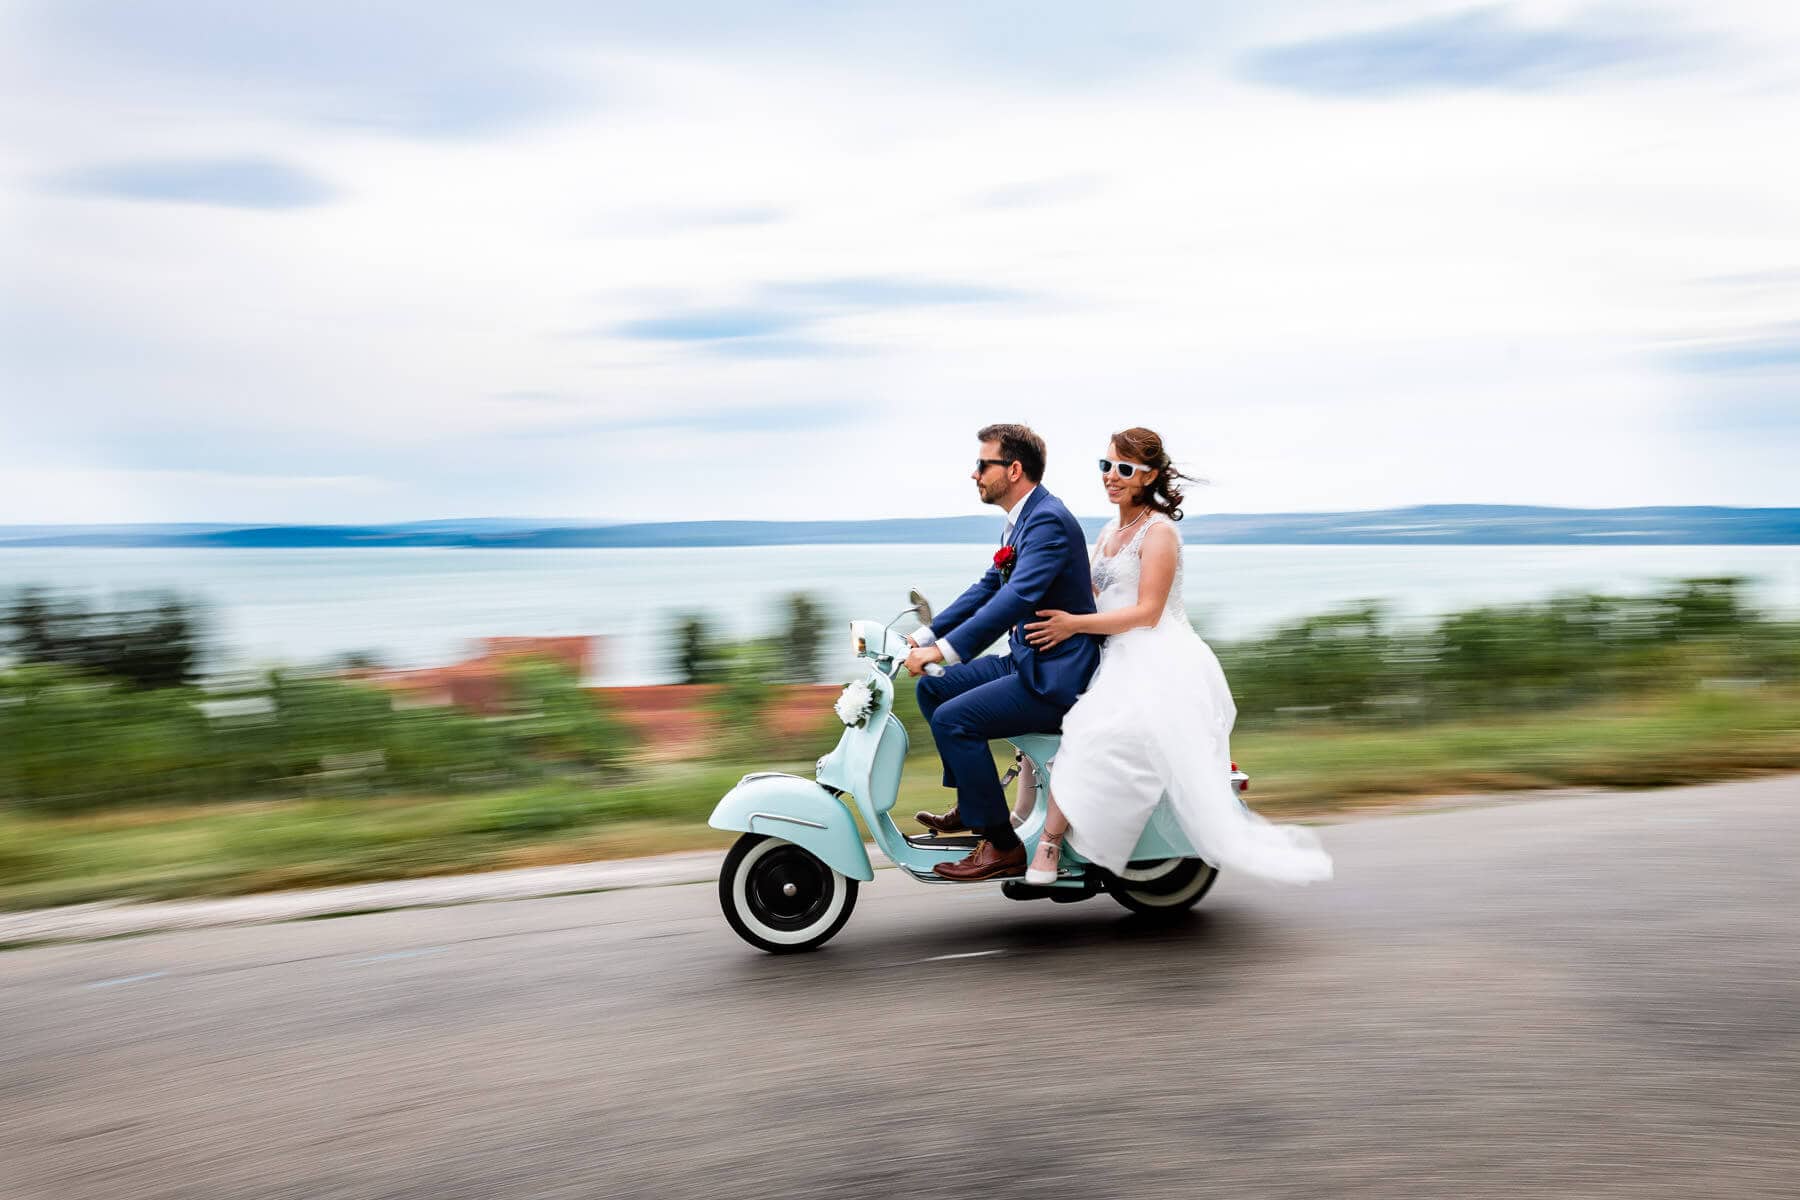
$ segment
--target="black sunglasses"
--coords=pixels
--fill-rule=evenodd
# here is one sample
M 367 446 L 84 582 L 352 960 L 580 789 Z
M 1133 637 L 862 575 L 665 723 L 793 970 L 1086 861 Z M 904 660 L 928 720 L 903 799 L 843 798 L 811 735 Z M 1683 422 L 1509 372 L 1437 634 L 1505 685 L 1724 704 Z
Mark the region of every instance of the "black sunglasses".
M 983 473 L 988 466 L 1007 466 L 1016 460 L 992 458 L 977 458 L 975 470 L 977 474 Z
M 1138 471 L 1150 471 L 1150 467 L 1140 464 L 1124 461 L 1116 461 L 1101 457 L 1098 461 L 1099 469 L 1103 475 L 1116 469 L 1120 479 L 1130 479 Z

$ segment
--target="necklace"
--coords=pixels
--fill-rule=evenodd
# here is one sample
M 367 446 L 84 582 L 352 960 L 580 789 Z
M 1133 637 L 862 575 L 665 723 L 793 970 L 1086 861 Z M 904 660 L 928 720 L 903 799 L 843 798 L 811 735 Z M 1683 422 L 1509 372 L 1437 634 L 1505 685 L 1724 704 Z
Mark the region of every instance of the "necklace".
M 1119 527 L 1115 532 L 1115 537 L 1122 534 L 1136 525 L 1146 517 L 1151 511 L 1147 505 L 1132 521 Z M 1122 543 L 1116 543 L 1115 544 L 1122 550 Z

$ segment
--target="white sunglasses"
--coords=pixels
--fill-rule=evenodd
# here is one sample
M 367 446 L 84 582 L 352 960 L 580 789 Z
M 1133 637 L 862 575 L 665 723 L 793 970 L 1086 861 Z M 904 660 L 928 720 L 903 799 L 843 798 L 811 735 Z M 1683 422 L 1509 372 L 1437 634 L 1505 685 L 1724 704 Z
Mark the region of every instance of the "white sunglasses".
M 1120 479 L 1130 479 L 1138 471 L 1151 471 L 1150 467 L 1140 464 L 1124 461 L 1115 461 L 1103 457 L 1098 460 L 1099 470 L 1104 475 L 1116 469 Z

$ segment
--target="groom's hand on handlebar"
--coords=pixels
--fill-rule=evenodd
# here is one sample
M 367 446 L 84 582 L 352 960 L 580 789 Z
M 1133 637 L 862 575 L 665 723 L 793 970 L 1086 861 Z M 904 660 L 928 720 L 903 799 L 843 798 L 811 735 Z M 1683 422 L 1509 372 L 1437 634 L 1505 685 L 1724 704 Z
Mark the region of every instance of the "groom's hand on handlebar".
M 943 653 L 940 647 L 934 645 L 929 647 L 916 647 L 909 652 L 905 661 L 905 668 L 914 678 L 923 673 L 929 665 L 943 663 Z

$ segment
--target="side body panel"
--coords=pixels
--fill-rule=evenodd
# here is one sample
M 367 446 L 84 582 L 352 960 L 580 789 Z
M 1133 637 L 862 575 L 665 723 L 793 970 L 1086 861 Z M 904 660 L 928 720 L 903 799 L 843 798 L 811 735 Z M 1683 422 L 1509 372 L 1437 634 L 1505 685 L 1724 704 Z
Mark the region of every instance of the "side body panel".
M 892 810 L 897 800 L 901 776 L 908 747 L 908 735 L 900 720 L 890 712 L 886 716 L 882 734 L 868 771 L 868 795 L 863 798 L 869 809 L 878 813 Z
M 719 801 L 707 823 L 714 828 L 764 834 L 799 845 L 842 874 L 861 881 L 872 880 L 873 871 L 853 816 L 843 803 L 814 781 L 795 775 L 764 773 L 748 775 Z

